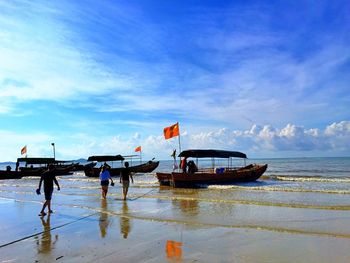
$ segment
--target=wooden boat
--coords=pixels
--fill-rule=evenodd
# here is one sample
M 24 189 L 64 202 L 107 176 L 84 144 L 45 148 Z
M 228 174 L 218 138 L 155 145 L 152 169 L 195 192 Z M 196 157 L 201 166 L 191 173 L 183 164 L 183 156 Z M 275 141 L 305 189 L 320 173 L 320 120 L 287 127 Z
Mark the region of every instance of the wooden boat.
M 5 169 L 7 170 L 0 170 L 0 180 L 11 179 L 21 179 L 23 176 L 21 172 L 19 171 L 13 171 L 9 168 Z
M 106 155 L 102 156 L 90 156 L 87 161 L 104 162 L 108 162 L 119 161 L 121 162 L 119 167 L 113 167 L 109 168 L 109 173 L 110 171 L 111 176 L 120 176 L 121 171 L 126 168 L 123 167 L 123 163 L 125 159 L 123 156 L 119 155 L 112 156 L 110 155 Z M 131 172 L 138 173 L 147 173 L 151 172 L 157 168 L 159 164 L 159 161 L 155 161 L 151 160 L 147 162 L 137 165 L 130 165 L 129 168 Z M 84 172 L 86 176 L 91 177 L 99 177 L 99 176 L 101 169 L 100 167 L 93 167 L 90 165 L 86 165 L 84 168 Z M 124 157 L 128 157 L 130 156 L 126 156 Z
M 78 162 L 71 160 L 55 160 L 54 165 L 55 168 L 57 169 L 64 170 L 66 168 L 70 170 L 70 172 L 75 171 L 83 171 L 85 165 L 81 164 Z
M 22 176 L 41 176 L 42 173 L 48 169 L 48 165 L 52 165 L 54 166 L 54 170 L 55 175 L 69 175 L 73 174 L 72 170 L 73 170 L 75 164 L 66 165 L 62 165 L 61 162 L 63 161 L 57 161 L 53 158 L 40 158 L 34 157 L 26 158 L 28 157 L 24 158 L 19 158 L 18 157 L 16 167 L 17 165 L 17 171 L 21 172 Z M 20 163 L 25 163 L 25 167 L 19 167 Z
M 224 184 L 230 184 L 240 182 L 249 182 L 257 180 L 267 169 L 267 164 L 262 165 L 258 164 L 252 164 L 242 167 L 232 167 L 232 160 L 229 160 L 234 157 L 247 159 L 244 153 L 232 151 L 214 150 L 187 150 L 180 153 L 179 157 L 188 158 L 196 158 L 198 164 L 198 158 L 216 158 L 224 158 L 228 159 L 228 165 L 227 167 L 195 169 L 191 171 L 181 172 L 167 172 L 169 173 L 159 172 L 156 175 L 160 185 L 166 185 L 176 187 L 196 187 L 201 185 Z
M 83 171 L 87 168 L 96 166 L 97 163 L 95 162 L 89 162 L 91 163 L 83 164 L 79 164 L 75 165 L 74 169 L 72 170 L 75 171 Z

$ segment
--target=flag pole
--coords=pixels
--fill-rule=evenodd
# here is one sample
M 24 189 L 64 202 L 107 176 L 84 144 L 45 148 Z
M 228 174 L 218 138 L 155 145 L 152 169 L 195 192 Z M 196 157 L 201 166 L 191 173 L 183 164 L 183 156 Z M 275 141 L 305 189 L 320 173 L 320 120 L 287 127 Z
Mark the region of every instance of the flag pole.
M 142 164 L 142 150 L 140 150 L 140 164 Z
M 179 151 L 181 154 L 181 146 L 180 133 L 178 137 L 179 143 Z
M 179 133 L 178 137 L 179 143 L 179 148 L 181 154 L 181 146 L 180 133 L 180 127 L 179 129 Z M 177 124 L 179 128 L 179 124 L 177 122 Z
M 178 141 L 179 143 L 179 154 L 181 154 L 181 141 L 180 136 L 181 132 L 180 134 L 180 127 L 179 129 Z M 181 157 L 179 162 L 180 164 L 178 167 L 178 169 L 180 169 L 181 163 Z M 177 122 L 177 124 L 179 128 L 179 124 Z

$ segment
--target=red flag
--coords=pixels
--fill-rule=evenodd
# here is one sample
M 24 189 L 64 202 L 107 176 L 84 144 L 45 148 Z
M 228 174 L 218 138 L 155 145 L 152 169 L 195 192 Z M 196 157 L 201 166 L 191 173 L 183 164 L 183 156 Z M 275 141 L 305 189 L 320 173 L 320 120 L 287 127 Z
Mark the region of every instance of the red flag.
M 177 123 L 173 125 L 168 127 L 164 128 L 164 135 L 165 139 L 169 139 L 176 136 L 179 136 L 179 124 Z
M 135 148 L 135 152 L 141 152 L 141 146 L 139 146 Z
M 21 150 L 21 155 L 25 154 L 26 152 L 27 154 L 27 146 L 24 146 Z

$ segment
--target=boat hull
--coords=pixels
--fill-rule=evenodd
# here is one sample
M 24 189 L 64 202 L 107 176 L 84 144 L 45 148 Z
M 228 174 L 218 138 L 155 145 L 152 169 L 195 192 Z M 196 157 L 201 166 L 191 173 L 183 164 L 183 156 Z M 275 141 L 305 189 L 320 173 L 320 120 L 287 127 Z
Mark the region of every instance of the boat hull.
M 221 173 L 207 172 L 197 172 L 192 174 L 188 173 L 181 173 L 177 172 L 167 173 L 156 173 L 157 178 L 160 184 L 160 185 L 164 185 L 176 187 L 195 187 L 200 185 L 231 184 L 239 182 L 249 182 L 257 180 L 267 169 L 267 164 L 263 165 L 258 165 L 249 165 L 245 167 L 238 169 L 226 170 Z
M 159 163 L 159 161 L 153 162 L 155 161 L 149 161 L 149 162 L 142 164 L 134 166 L 129 167 L 130 171 L 134 173 L 148 173 L 153 171 L 158 167 Z M 100 168 L 90 167 L 84 167 L 84 172 L 86 176 L 91 177 L 99 177 L 100 172 Z M 120 167 L 116 168 L 111 168 L 109 169 L 110 175 L 114 177 L 116 176 L 120 176 L 121 171 L 126 168 Z
M 23 176 L 21 172 L 19 171 L 8 171 L 0 170 L 0 180 L 13 179 L 21 179 Z
M 45 167 L 36 167 L 32 168 L 30 167 L 19 167 L 20 171 L 19 171 L 22 175 L 23 177 L 30 176 L 40 176 L 48 169 Z M 72 170 L 74 166 L 72 165 L 64 167 L 56 167 L 51 171 L 56 175 L 54 176 L 71 175 L 73 174 Z

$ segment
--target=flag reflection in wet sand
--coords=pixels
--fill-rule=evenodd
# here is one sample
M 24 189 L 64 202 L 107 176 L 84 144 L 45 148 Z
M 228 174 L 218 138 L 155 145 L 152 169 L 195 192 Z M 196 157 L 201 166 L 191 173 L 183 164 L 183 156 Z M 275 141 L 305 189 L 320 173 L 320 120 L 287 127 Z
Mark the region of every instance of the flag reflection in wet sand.
M 167 258 L 170 259 L 174 259 L 178 261 L 180 261 L 182 258 L 182 242 L 179 242 L 171 240 L 167 240 L 166 245 L 166 250 Z

